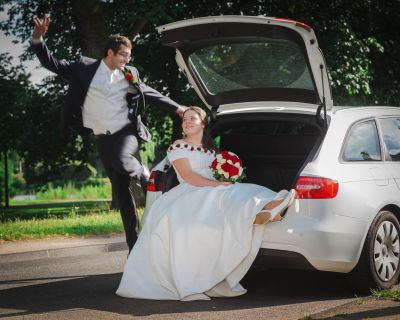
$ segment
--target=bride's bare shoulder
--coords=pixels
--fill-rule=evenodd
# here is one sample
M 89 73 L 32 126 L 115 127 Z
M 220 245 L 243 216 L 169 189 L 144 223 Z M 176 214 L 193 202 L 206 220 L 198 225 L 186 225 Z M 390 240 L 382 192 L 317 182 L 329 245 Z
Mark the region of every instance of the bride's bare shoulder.
M 181 144 L 186 143 L 183 139 L 177 139 L 179 140 L 175 140 L 173 143 L 173 145 Z

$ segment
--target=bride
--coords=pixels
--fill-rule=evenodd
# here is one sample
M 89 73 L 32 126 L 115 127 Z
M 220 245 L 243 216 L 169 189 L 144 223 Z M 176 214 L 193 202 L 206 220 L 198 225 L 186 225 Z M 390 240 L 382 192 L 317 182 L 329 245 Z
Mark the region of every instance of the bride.
M 209 166 L 215 157 L 215 152 L 212 140 L 207 129 L 207 119 L 205 111 L 198 107 L 190 107 L 184 113 L 182 127 L 186 138 L 174 142 L 167 151 L 167 155 L 177 174 L 180 184 L 161 196 L 151 207 L 139 237 L 128 258 L 117 294 L 123 297 L 165 300 L 207 300 L 211 297 L 231 297 L 241 295 L 247 291 L 238 283 L 246 273 L 254 260 L 261 245 L 265 224 L 271 221 L 279 221 L 281 217 L 280 213 L 293 203 L 295 192 L 282 191 L 278 193 L 259 185 L 244 183 L 231 184 L 227 182 L 216 181 Z

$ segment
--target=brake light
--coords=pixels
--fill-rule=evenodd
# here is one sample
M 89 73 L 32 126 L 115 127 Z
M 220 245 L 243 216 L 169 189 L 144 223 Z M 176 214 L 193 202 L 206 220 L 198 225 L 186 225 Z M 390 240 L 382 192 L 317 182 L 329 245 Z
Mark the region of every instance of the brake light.
M 147 186 L 147 190 L 150 191 L 156 191 L 155 181 L 156 171 L 152 171 L 150 175 L 149 180 Z
M 295 186 L 296 194 L 296 199 L 327 199 L 336 197 L 338 191 L 339 183 L 335 180 L 327 178 L 317 177 L 304 176 L 300 176 L 297 181 Z
M 151 172 L 147 186 L 147 191 L 151 191 L 153 192 L 158 191 L 162 191 L 164 187 L 163 178 L 165 173 L 164 172 L 155 170 Z
M 274 19 L 279 21 L 283 21 L 292 23 L 296 25 L 297 26 L 301 27 L 306 30 L 310 32 L 313 30 L 311 27 L 304 23 L 296 21 L 291 19 L 275 17 Z

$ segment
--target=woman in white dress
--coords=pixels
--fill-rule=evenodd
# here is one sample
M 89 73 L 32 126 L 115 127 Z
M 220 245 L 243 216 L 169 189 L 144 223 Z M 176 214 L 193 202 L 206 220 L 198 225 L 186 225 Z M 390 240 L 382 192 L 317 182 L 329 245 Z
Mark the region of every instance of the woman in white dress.
M 295 193 L 283 190 L 278 193 L 259 185 L 244 183 L 231 184 L 227 182 L 216 181 L 209 166 L 215 157 L 212 140 L 207 131 L 207 114 L 199 107 L 190 107 L 184 113 L 182 127 L 186 138 L 174 142 L 168 150 L 167 155 L 177 174 L 180 184 L 161 196 L 153 205 L 147 216 L 137 242 L 129 255 L 119 287 L 116 293 L 122 297 L 163 300 L 207 300 L 211 297 L 231 297 L 241 295 L 247 292 L 239 282 L 249 269 L 256 256 L 261 244 L 265 223 L 282 219 L 280 213 L 293 203 Z

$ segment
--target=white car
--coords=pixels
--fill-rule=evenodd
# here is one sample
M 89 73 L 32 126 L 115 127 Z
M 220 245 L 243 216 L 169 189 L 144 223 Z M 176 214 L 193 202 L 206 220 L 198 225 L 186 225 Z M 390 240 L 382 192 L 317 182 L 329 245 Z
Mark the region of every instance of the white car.
M 400 107 L 334 107 L 325 62 L 313 30 L 307 25 L 288 19 L 238 16 L 219 16 L 187 20 L 165 25 L 158 28 L 163 44 L 176 48 L 176 61 L 188 80 L 210 111 L 212 123 L 212 134 L 222 150 L 232 151 L 240 156 L 246 167 L 247 182 L 259 184 L 275 190 L 295 188 L 297 192 L 295 204 L 288 209 L 282 221 L 268 224 L 257 261 L 266 267 L 307 268 L 348 274 L 349 281 L 357 291 L 367 291 L 371 288 L 389 288 L 398 281 L 400 270 L 399 260 L 400 180 Z M 174 173 L 166 158 L 153 169 L 147 195 L 144 221 L 151 205 L 161 194 L 173 187 Z

